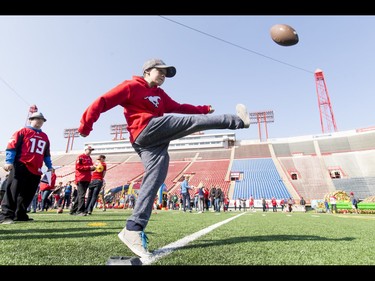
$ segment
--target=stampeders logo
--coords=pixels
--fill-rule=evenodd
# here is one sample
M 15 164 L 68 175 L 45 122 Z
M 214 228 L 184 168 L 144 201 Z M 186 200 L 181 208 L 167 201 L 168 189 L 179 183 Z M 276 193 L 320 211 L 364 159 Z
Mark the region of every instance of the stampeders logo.
M 158 96 L 148 96 L 143 99 L 147 99 L 157 108 L 158 108 L 159 102 L 160 97 Z

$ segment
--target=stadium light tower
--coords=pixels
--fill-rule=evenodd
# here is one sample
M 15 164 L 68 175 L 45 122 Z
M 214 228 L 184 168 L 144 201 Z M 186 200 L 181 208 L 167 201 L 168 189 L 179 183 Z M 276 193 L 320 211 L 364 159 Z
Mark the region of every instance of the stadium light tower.
M 325 81 L 323 71 L 318 68 L 315 72 L 315 78 L 319 109 L 321 125 L 322 133 L 332 132 L 333 129 L 336 133 L 338 131 L 337 128 L 335 119 L 331 104 L 330 99 Z
M 64 138 L 68 138 L 66 149 L 66 153 L 68 152 L 70 140 L 72 139 L 70 150 L 72 150 L 73 146 L 74 138 L 79 136 L 78 128 L 69 128 L 64 130 Z
M 122 140 L 124 139 L 123 134 L 127 133 L 127 124 L 118 124 L 114 125 L 111 125 L 111 134 L 113 134 L 115 135 L 113 139 L 114 140 Z
M 268 134 L 267 123 L 275 122 L 274 121 L 274 112 L 271 110 L 267 110 L 269 111 L 251 112 L 250 113 L 250 124 L 258 124 L 258 128 L 259 140 L 262 141 L 262 132 L 261 123 L 264 123 L 264 127 L 266 136 L 266 142 L 268 139 Z
M 29 107 L 29 109 L 25 124 L 25 126 L 29 125 L 30 123 L 29 117 L 34 113 L 38 111 L 38 109 L 36 105 L 33 105 Z

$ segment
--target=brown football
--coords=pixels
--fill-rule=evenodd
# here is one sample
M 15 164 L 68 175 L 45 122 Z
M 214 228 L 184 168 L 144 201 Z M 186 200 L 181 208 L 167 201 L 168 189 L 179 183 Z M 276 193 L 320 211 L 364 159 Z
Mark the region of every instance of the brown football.
M 270 30 L 270 34 L 273 41 L 279 45 L 284 46 L 292 46 L 298 43 L 299 42 L 299 38 L 297 33 L 294 28 L 288 25 L 284 24 L 277 24 L 273 26 L 272 26 Z

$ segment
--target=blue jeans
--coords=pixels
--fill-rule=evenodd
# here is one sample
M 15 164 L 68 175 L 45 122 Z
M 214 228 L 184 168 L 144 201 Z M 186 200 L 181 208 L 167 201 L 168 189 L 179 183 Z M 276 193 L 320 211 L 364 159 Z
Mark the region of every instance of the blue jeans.
M 183 201 L 183 210 L 186 211 L 186 204 L 191 212 L 192 209 L 190 199 L 190 195 L 187 191 L 187 193 L 182 193 Z
M 38 198 L 38 194 L 37 192 L 34 196 L 34 197 L 31 204 L 34 214 L 35 213 L 37 209 L 37 202 Z
M 98 180 L 96 179 L 91 181 L 88 187 L 88 193 L 86 205 L 86 213 L 92 213 L 94 207 L 98 198 L 99 193 L 103 185 L 103 180 Z
M 43 212 L 45 208 L 46 210 L 46 212 L 49 207 L 50 207 L 51 203 L 50 199 L 48 199 L 49 195 L 51 194 L 52 190 L 44 190 L 42 194 L 42 198 L 41 209 Z
M 220 212 L 221 203 L 221 199 L 219 198 L 215 198 L 215 210 L 216 212 Z

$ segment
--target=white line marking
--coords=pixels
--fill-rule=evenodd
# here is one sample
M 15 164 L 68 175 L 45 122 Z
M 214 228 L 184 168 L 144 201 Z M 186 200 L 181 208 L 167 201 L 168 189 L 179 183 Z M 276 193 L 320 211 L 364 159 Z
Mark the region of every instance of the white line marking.
M 189 243 L 208 233 L 222 225 L 227 223 L 239 217 L 240 216 L 246 214 L 244 213 L 240 213 L 240 214 L 210 226 L 197 232 L 183 238 L 175 242 L 173 242 L 161 248 L 154 251 L 150 257 L 140 259 L 143 265 L 149 265 L 154 262 L 163 257 L 168 255 L 174 251 L 185 246 Z

